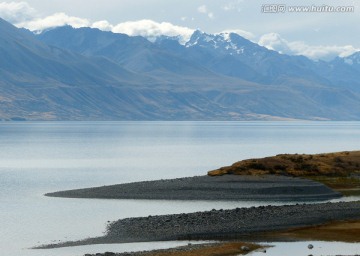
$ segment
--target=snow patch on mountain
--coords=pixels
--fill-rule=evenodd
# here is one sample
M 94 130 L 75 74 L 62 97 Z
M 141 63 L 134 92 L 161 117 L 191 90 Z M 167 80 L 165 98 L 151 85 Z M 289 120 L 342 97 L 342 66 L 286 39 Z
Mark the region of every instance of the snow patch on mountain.
M 231 55 L 237 54 L 235 55 L 243 54 L 245 50 L 245 46 L 249 41 L 234 33 L 230 33 L 208 34 L 204 32 L 198 30 L 193 33 L 190 39 L 185 45 L 187 47 L 194 47 L 194 46 L 206 48 L 216 49 L 220 51 L 225 51 Z

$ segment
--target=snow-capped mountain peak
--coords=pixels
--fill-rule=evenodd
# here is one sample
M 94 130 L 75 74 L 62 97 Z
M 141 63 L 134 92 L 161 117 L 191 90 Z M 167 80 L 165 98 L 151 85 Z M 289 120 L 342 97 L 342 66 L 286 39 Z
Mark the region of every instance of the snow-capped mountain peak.
M 246 39 L 235 33 L 228 33 L 210 34 L 197 30 L 193 34 L 190 39 L 185 45 L 187 47 L 201 47 L 209 49 L 213 49 L 231 55 L 237 55 L 244 54 L 248 49 L 252 49 L 259 46 Z

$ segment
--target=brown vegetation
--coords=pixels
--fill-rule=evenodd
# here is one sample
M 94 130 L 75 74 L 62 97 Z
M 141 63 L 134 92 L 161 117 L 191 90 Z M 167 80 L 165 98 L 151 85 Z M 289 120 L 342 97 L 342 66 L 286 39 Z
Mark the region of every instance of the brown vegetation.
M 297 177 L 320 176 L 341 177 L 346 177 L 354 173 L 360 173 L 360 151 L 347 152 L 343 152 L 323 154 L 316 154 L 312 155 L 306 154 L 284 154 L 257 159 L 250 159 L 237 162 L 230 166 L 223 167 L 219 169 L 208 172 L 208 175 L 213 176 L 228 174 L 247 175 L 272 174 L 285 175 L 289 175 Z
M 341 193 L 345 196 L 360 196 L 360 179 L 358 176 L 357 178 L 353 177 L 338 177 L 318 176 L 313 176 L 309 177 L 305 177 L 324 184 L 336 191 L 340 192 Z
M 284 154 L 257 159 L 249 159 L 237 162 L 230 166 L 222 167 L 216 170 L 210 171 L 209 170 L 208 175 L 213 176 L 218 176 L 227 174 L 246 175 L 263 175 L 267 174 L 284 175 L 298 177 L 302 177 L 315 180 L 321 182 L 330 187 L 346 195 L 355 195 L 360 194 L 360 179 L 353 176 L 357 174 L 360 175 L 360 151 L 344 152 L 321 154 L 316 154 L 312 155 L 306 154 Z
M 293 229 L 283 232 L 273 232 L 265 235 L 271 238 L 279 239 L 310 240 L 328 241 L 349 242 L 360 242 L 360 220 L 356 220 L 352 221 L 336 221 L 323 225 Z
M 223 256 L 240 255 L 238 254 L 244 255 L 254 250 L 261 248 L 261 245 L 239 242 L 228 242 L 224 243 L 214 244 L 209 245 L 197 246 L 191 250 L 191 246 L 189 249 L 176 251 L 176 250 L 173 251 L 169 250 L 165 250 L 161 252 L 151 252 L 141 255 L 148 256 L 200 256 L 198 255 L 205 256 Z M 243 250 L 244 246 L 248 249 Z

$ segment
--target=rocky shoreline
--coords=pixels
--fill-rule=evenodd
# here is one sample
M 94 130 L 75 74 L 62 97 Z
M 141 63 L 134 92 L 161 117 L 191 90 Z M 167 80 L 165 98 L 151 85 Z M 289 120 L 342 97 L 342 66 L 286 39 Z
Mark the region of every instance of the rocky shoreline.
M 266 232 L 283 230 L 291 228 L 322 224 L 336 220 L 347 220 L 360 219 L 360 201 L 354 202 L 327 203 L 313 204 L 302 204 L 278 206 L 267 206 L 247 208 L 238 208 L 230 210 L 216 210 L 183 214 L 175 214 L 122 219 L 109 224 L 105 236 L 78 241 L 43 246 L 42 248 L 53 248 L 71 246 L 105 243 L 121 243 L 174 240 L 200 240 L 219 239 L 246 238 Z
M 341 197 L 340 193 L 334 191 L 321 183 L 301 178 L 297 178 L 285 176 L 273 175 L 252 176 L 240 175 L 208 176 L 206 175 L 193 177 L 163 180 L 137 182 L 131 183 L 106 186 L 48 193 L 46 196 L 57 197 L 80 198 L 121 199 L 147 199 L 152 200 L 156 199 L 169 200 L 255 200 L 278 201 L 297 201 L 326 200 Z

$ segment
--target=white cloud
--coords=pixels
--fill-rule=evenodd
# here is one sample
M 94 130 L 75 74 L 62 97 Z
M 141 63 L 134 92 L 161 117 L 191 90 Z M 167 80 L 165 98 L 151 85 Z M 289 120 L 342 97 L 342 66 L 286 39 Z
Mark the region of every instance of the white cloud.
M 321 46 L 323 45 L 315 46 L 310 46 L 306 44 L 303 42 L 292 42 L 290 43 L 290 47 L 296 54 L 297 55 L 303 55 L 313 59 L 317 59 L 330 60 L 338 56 L 342 57 L 346 57 L 360 50 L 359 48 L 355 48 L 355 47 L 351 45 L 339 46 L 335 45 L 329 46 Z
M 208 10 L 206 5 L 202 5 L 198 7 L 198 12 L 202 13 L 206 13 L 205 14 L 209 11 Z
M 142 20 L 125 22 L 114 25 L 105 20 L 95 22 L 91 24 L 88 20 L 79 18 L 73 17 L 68 16 L 62 13 L 58 13 L 60 14 L 55 14 L 44 19 L 38 19 L 34 21 L 28 22 L 22 26 L 34 31 L 38 31 L 43 30 L 47 28 L 60 26 L 69 25 L 76 28 L 83 27 L 88 27 L 97 28 L 104 31 L 111 31 L 115 33 L 121 33 L 126 34 L 130 36 L 142 36 L 151 40 L 156 37 L 163 35 L 170 36 L 179 36 L 180 42 L 184 43 L 189 40 L 194 31 L 194 30 L 186 27 L 178 26 L 172 24 L 167 22 L 163 22 L 159 23 L 152 20 Z
M 338 56 L 345 57 L 350 55 L 360 50 L 351 45 L 339 46 L 335 45 L 331 46 L 327 46 L 319 45 L 315 46 L 306 44 L 305 42 L 299 41 L 290 42 L 282 38 L 279 34 L 274 33 L 270 33 L 262 36 L 258 43 L 263 46 L 269 49 L 277 51 L 284 54 L 295 55 L 303 55 L 312 59 L 318 60 L 319 59 L 326 60 L 330 60 Z
M 214 13 L 209 10 L 208 9 L 206 5 L 203 5 L 199 6 L 197 10 L 198 10 L 199 13 L 206 14 L 210 19 L 214 19 Z
M 37 16 L 37 13 L 35 9 L 31 7 L 28 3 L 24 2 L 0 2 L 0 17 L 4 19 L 13 24 L 30 20 Z
M 151 20 L 142 20 L 126 22 L 114 25 L 105 20 L 97 21 L 92 23 L 87 19 L 71 16 L 64 13 L 58 13 L 45 17 L 39 17 L 36 10 L 29 6 L 29 4 L 22 2 L 17 3 L 13 2 L 9 3 L 4 2 L 0 4 L 0 16 L 4 18 L 19 27 L 23 27 L 33 31 L 40 32 L 47 29 L 67 25 L 77 28 L 82 27 L 88 27 L 97 28 L 104 31 L 111 31 L 115 33 L 123 33 L 132 36 L 143 36 L 150 39 L 161 35 L 172 36 L 179 36 L 180 42 L 185 43 L 191 36 L 194 30 L 186 27 L 177 26 L 167 22 L 163 22 L 159 23 Z
M 288 45 L 290 43 L 288 42 L 282 38 L 281 37 L 279 34 L 275 33 L 269 33 L 262 36 L 259 41 L 258 44 L 267 48 L 271 50 L 277 51 L 283 54 L 292 54 L 292 50 L 291 50 Z
M 32 31 L 41 31 L 50 28 L 62 26 L 67 25 L 69 25 L 75 28 L 83 27 L 87 27 L 91 26 L 89 20 L 67 15 L 64 13 L 55 13 L 54 15 L 48 16 L 44 18 L 36 18 L 30 21 L 21 22 L 16 24 L 16 26 L 26 28 Z
M 161 35 L 172 36 L 181 36 L 181 43 L 185 43 L 190 37 L 193 34 L 194 30 L 186 27 L 177 26 L 167 22 L 163 22 L 159 23 L 151 20 L 140 20 L 136 21 L 131 21 L 118 24 L 113 27 L 112 32 L 117 33 L 123 33 L 132 36 L 142 36 L 150 39 Z
M 151 20 L 142 20 L 126 22 L 114 25 L 105 20 L 97 21 L 92 23 L 87 19 L 71 16 L 64 13 L 58 13 L 45 17 L 40 17 L 35 9 L 34 9 L 25 2 L 14 2 L 8 3 L 4 2 L 0 4 L 0 16 L 3 17 L 18 27 L 23 27 L 36 32 L 40 32 L 47 29 L 62 26 L 69 25 L 75 28 L 84 27 L 88 27 L 97 28 L 104 31 L 111 31 L 115 33 L 123 33 L 132 36 L 142 36 L 151 39 L 161 35 L 172 36 L 179 36 L 180 43 L 185 43 L 190 37 L 195 30 L 185 27 L 177 26 L 167 22 L 163 22 L 159 23 Z
M 188 17 L 184 16 L 179 19 L 182 21 L 193 21 L 196 19 L 193 17 Z
M 226 4 L 223 7 L 222 5 L 222 9 L 226 11 L 230 11 L 235 10 L 239 12 L 241 11 L 241 3 L 244 1 L 242 0 L 234 0 L 236 1 L 231 1 Z
M 249 40 L 255 39 L 256 36 L 252 33 L 244 30 L 238 29 L 228 29 L 221 32 L 222 33 L 235 33 Z
M 97 28 L 103 31 L 112 31 L 114 27 L 114 26 L 107 21 L 105 20 L 101 20 L 103 21 L 98 21 L 93 23 L 91 26 L 93 28 Z

